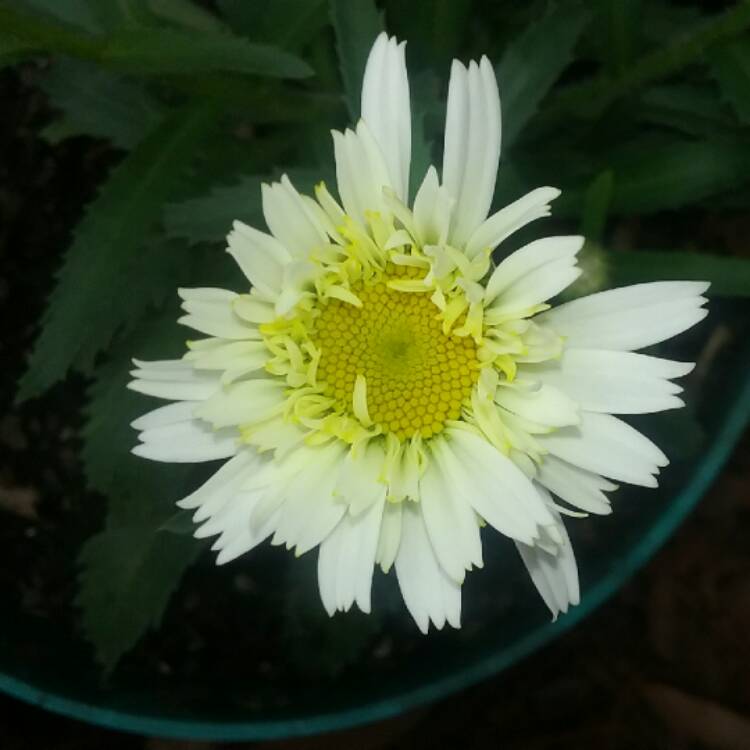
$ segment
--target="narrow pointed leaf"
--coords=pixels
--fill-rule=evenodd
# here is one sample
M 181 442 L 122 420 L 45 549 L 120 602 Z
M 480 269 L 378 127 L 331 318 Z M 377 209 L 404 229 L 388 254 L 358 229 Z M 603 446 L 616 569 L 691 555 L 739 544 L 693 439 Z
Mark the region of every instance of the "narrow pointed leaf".
M 551 5 L 545 14 L 535 21 L 515 40 L 508 46 L 496 70 L 504 116 L 503 121 L 503 135 L 504 147 L 510 147 L 536 111 L 540 103 L 572 60 L 574 48 L 586 26 L 589 16 L 584 4 Z
M 40 81 L 40 86 L 49 98 L 51 105 L 63 113 L 63 117 L 45 128 L 44 135 L 53 142 L 69 136 L 86 135 L 110 140 L 114 145 L 124 149 L 131 149 L 160 122 L 163 116 L 163 107 L 149 95 L 141 85 L 86 62 L 68 58 L 59 58 L 53 62 L 48 72 Z
M 382 20 L 373 0 L 330 0 L 330 13 L 336 36 L 336 42 L 346 102 L 351 117 L 356 121 L 360 114 L 360 98 L 361 86 L 368 54 L 375 39 L 383 27 Z
M 66 255 L 42 322 L 42 329 L 34 348 L 27 371 L 21 381 L 19 395 L 21 399 L 36 395 L 64 376 L 71 367 L 87 367 L 93 354 L 106 346 L 113 335 L 135 310 L 144 310 L 150 302 L 138 286 L 126 290 L 122 285 L 123 276 L 132 271 L 132 264 L 138 261 L 147 261 L 145 241 L 161 213 L 164 203 L 180 184 L 197 144 L 211 131 L 216 115 L 213 105 L 205 103 L 180 111 L 166 120 L 116 167 L 76 230 L 73 243 Z

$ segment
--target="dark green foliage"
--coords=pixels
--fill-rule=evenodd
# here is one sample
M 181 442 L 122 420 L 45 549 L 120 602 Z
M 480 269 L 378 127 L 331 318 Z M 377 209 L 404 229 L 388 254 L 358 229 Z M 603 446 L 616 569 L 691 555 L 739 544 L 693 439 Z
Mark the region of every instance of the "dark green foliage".
M 750 297 L 750 261 L 744 258 L 720 256 L 704 253 L 673 251 L 639 251 L 637 252 L 611 252 L 604 255 L 604 260 L 607 266 L 610 283 L 614 286 L 619 286 L 647 281 L 676 279 L 687 280 L 704 280 L 712 283 L 707 295 L 722 297 Z
M 22 13 L 17 13 L 0 4 L 0 23 L 7 32 L 32 48 L 86 59 L 121 71 L 151 76 L 164 75 L 185 75 L 215 71 L 226 71 L 261 76 L 287 78 L 301 78 L 311 74 L 311 68 L 303 61 L 289 53 L 265 44 L 253 44 L 242 38 L 225 33 L 205 33 L 198 35 L 188 30 L 143 26 L 123 26 L 106 35 L 88 36 Z
M 719 84 L 723 95 L 735 110 L 738 117 L 744 124 L 750 124 L 750 39 L 746 37 L 714 50 L 711 58 L 713 74 Z
M 234 30 L 254 40 L 262 40 L 277 44 L 285 49 L 297 51 L 312 39 L 327 24 L 327 16 L 326 12 L 327 0 L 276 0 L 272 3 L 247 2 L 247 0 L 218 0 L 218 5 Z
M 542 100 L 572 60 L 574 47 L 585 27 L 589 15 L 584 4 L 550 5 L 547 12 L 537 21 L 533 22 L 524 33 L 509 45 L 496 69 L 503 110 L 503 140 L 505 149 L 510 147 L 533 115 Z
M 40 80 L 40 86 L 48 96 L 52 105 L 63 112 L 63 116 L 45 128 L 44 134 L 50 141 L 55 142 L 67 137 L 84 134 L 107 139 L 120 148 L 131 149 L 163 118 L 163 107 L 137 82 L 126 79 L 88 63 L 68 58 L 61 58 L 53 62 L 48 73 Z
M 201 548 L 194 539 L 158 530 L 169 514 L 149 497 L 115 492 L 109 496 L 109 515 L 104 530 L 87 541 L 83 547 L 79 558 L 82 569 L 77 605 L 81 608 L 83 630 L 94 646 L 97 658 L 106 672 L 111 671 L 122 655 L 134 645 L 147 629 L 158 625 L 171 595 L 183 573 L 199 554 Z
M 336 42 L 345 98 L 352 119 L 356 120 L 360 113 L 360 94 L 362 78 L 369 50 L 374 40 L 383 27 L 382 21 L 373 0 L 330 0 L 330 11 L 331 19 L 336 35 Z
M 79 560 L 81 568 L 78 605 L 81 609 L 84 631 L 94 645 L 98 660 L 109 671 L 125 651 L 132 647 L 145 630 L 158 624 L 166 605 L 184 570 L 200 552 L 200 546 L 190 537 L 180 537 L 160 529 L 174 513 L 174 502 L 184 493 L 185 479 L 190 470 L 184 466 L 162 466 L 144 462 L 129 453 L 136 440 L 129 423 L 147 410 L 140 395 L 126 389 L 132 356 L 154 359 L 180 355 L 184 334 L 175 324 L 176 306 L 169 305 L 167 313 L 151 318 L 148 324 L 123 340 L 111 351 L 109 360 L 95 371 L 86 411 L 83 458 L 89 483 L 109 498 L 108 514 L 104 530 L 90 539 L 82 548 Z
M 49 141 L 93 135 L 129 153 L 104 182 L 77 228 L 61 267 L 20 392 L 22 399 L 42 392 L 73 368 L 90 375 L 81 456 L 89 484 L 109 499 L 106 526 L 81 551 L 81 606 L 84 629 L 105 669 L 111 669 L 143 632 L 157 624 L 182 573 L 202 549 L 192 537 L 191 513 L 175 510 L 174 501 L 196 484 L 190 468 L 146 462 L 129 454 L 136 438 L 129 422 L 156 404 L 126 389 L 130 357 L 159 358 L 181 356 L 187 332 L 178 326 L 177 285 L 245 285 L 222 247 L 236 218 L 264 229 L 260 185 L 287 172 L 299 190 L 308 194 L 322 178 L 335 193 L 329 128 L 344 128 L 359 117 L 361 78 L 372 41 L 383 27 L 407 40 L 413 119 L 411 195 L 431 163 L 440 166 L 446 91 L 451 57 L 465 61 L 487 54 L 496 66 L 503 108 L 503 148 L 496 203 L 513 200 L 534 187 L 548 183 L 565 189 L 553 206 L 557 232 L 581 231 L 588 239 L 579 260 L 586 273 L 567 293 L 573 296 L 617 285 L 664 278 L 709 279 L 713 296 L 750 296 L 750 262 L 746 258 L 708 255 L 685 243 L 658 251 L 609 249 L 618 227 L 671 210 L 680 221 L 706 209 L 718 214 L 748 209 L 750 193 L 750 3 L 729 3 L 721 13 L 663 0 L 563 0 L 520 3 L 467 0 L 276 0 L 272 3 L 238 0 L 197 3 L 192 0 L 0 0 L 0 67 L 40 57 L 29 69 L 60 116 L 42 130 Z M 368 647 L 378 624 L 365 616 L 299 616 L 318 607 L 296 606 L 307 597 L 317 597 L 313 567 L 306 557 L 290 579 L 283 637 L 292 655 L 330 676 Z
M 159 277 L 150 275 L 162 265 L 152 265 L 152 259 L 144 242 L 160 217 L 162 205 L 176 189 L 182 179 L 196 145 L 212 129 L 217 113 L 211 102 L 189 107 L 170 116 L 136 149 L 117 166 L 97 197 L 88 207 L 85 217 L 77 228 L 74 241 L 67 253 L 42 323 L 42 330 L 34 348 L 26 375 L 22 378 L 19 397 L 26 398 L 37 394 L 64 376 L 71 367 L 88 368 L 94 354 L 106 346 L 117 329 L 128 321 L 130 313 L 143 311 L 150 300 L 137 282 L 124 296 L 123 278 L 136 281 L 140 275 L 153 281 Z M 167 278 L 160 285 L 167 286 Z
M 167 206 L 164 215 L 164 229 L 169 236 L 183 239 L 192 242 L 222 242 L 231 229 L 233 220 L 240 220 L 247 224 L 263 225 L 263 218 L 261 200 L 261 184 L 275 178 L 273 177 L 244 176 L 235 184 L 215 188 L 207 195 Z M 326 176 L 320 171 L 297 169 L 285 170 L 295 187 L 301 192 L 311 194 L 315 184 Z M 276 171 L 276 178 L 285 171 Z

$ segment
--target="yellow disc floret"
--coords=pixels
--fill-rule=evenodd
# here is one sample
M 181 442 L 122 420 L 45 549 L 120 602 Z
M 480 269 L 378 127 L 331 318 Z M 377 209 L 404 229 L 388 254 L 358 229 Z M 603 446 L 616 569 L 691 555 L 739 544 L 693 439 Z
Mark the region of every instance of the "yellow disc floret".
M 479 373 L 475 343 L 469 336 L 445 335 L 441 318 L 429 294 L 399 291 L 388 286 L 388 280 L 400 277 L 416 277 L 418 269 L 410 267 L 391 267 L 388 274 L 368 284 L 360 284 L 352 289 L 362 306 L 337 299 L 321 301 L 312 341 L 321 353 L 316 376 L 326 396 L 331 397 L 342 411 L 352 413 L 355 388 L 366 388 L 366 415 L 374 425 L 402 440 L 418 435 L 427 438 L 441 431 L 447 420 L 459 419 L 463 404 L 468 403 Z

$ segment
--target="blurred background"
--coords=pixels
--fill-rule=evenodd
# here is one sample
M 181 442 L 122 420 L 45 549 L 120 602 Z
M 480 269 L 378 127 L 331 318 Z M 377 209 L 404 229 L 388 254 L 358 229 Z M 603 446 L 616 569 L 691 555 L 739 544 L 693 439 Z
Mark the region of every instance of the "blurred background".
M 130 419 L 143 409 L 141 400 L 124 392 L 129 357 L 182 346 L 174 288 L 184 284 L 237 284 L 221 244 L 233 218 L 261 225 L 259 183 L 287 171 L 301 190 L 332 174 L 330 131 L 357 118 L 360 76 L 371 41 L 381 27 L 407 40 L 415 129 L 414 176 L 439 159 L 449 60 L 487 54 L 495 65 L 503 100 L 504 144 L 496 206 L 545 183 L 564 189 L 544 230 L 585 233 L 584 277 L 572 294 L 657 278 L 705 278 L 713 281 L 710 322 L 668 354 L 699 360 L 698 376 L 688 383 L 688 407 L 676 421 L 643 422 L 664 437 L 673 462 L 661 493 L 625 495 L 609 526 L 583 521 L 578 536 L 585 592 L 612 577 L 610 550 L 637 548 L 672 505 L 696 466 L 723 440 L 725 454 L 746 420 L 750 305 L 750 3 L 607 0 L 546 2 L 279 0 L 268 5 L 245 0 L 0 0 L 0 591 L 0 665 L 7 676 L 100 686 L 127 706 L 135 675 L 164 691 L 205 681 L 247 683 L 247 715 L 289 710 L 300 680 L 323 706 L 327 696 L 368 691 L 370 678 L 418 682 L 425 663 L 444 656 L 458 672 L 473 639 L 488 649 L 526 627 L 548 627 L 520 571 L 507 572 L 502 552 L 493 563 L 506 593 L 490 597 L 477 582 L 461 641 L 448 634 L 431 635 L 429 647 L 399 620 L 388 585 L 378 591 L 382 617 L 321 618 L 308 564 L 288 573 L 273 550 L 218 576 L 172 504 L 201 472 L 165 472 L 130 461 Z M 696 509 L 654 559 L 598 610 L 547 645 L 490 680 L 394 719 L 331 736 L 233 747 L 362 748 L 750 748 L 750 438 L 746 433 Z M 0 698 L 1 750 L 101 748 L 198 749 L 214 746 L 124 734 L 83 724 L 5 697 Z

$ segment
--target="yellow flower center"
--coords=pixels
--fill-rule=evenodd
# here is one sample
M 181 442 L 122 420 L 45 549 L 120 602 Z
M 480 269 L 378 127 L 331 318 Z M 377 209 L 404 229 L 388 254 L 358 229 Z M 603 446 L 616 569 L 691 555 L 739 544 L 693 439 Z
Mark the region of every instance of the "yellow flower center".
M 354 287 L 353 291 L 362 303 L 361 308 L 333 298 L 320 304 L 320 314 L 315 323 L 314 343 L 321 353 L 316 376 L 326 392 L 346 413 L 352 413 L 355 387 L 359 375 L 363 376 L 366 386 L 366 402 L 370 420 L 385 433 L 392 433 L 402 441 L 417 434 L 427 438 L 441 431 L 447 421 L 460 418 L 462 405 L 469 402 L 472 389 L 479 375 L 475 344 L 471 338 L 445 334 L 437 308 L 426 293 L 403 292 L 387 287 L 387 277 L 373 283 Z M 417 276 L 417 268 L 400 268 L 391 276 Z

